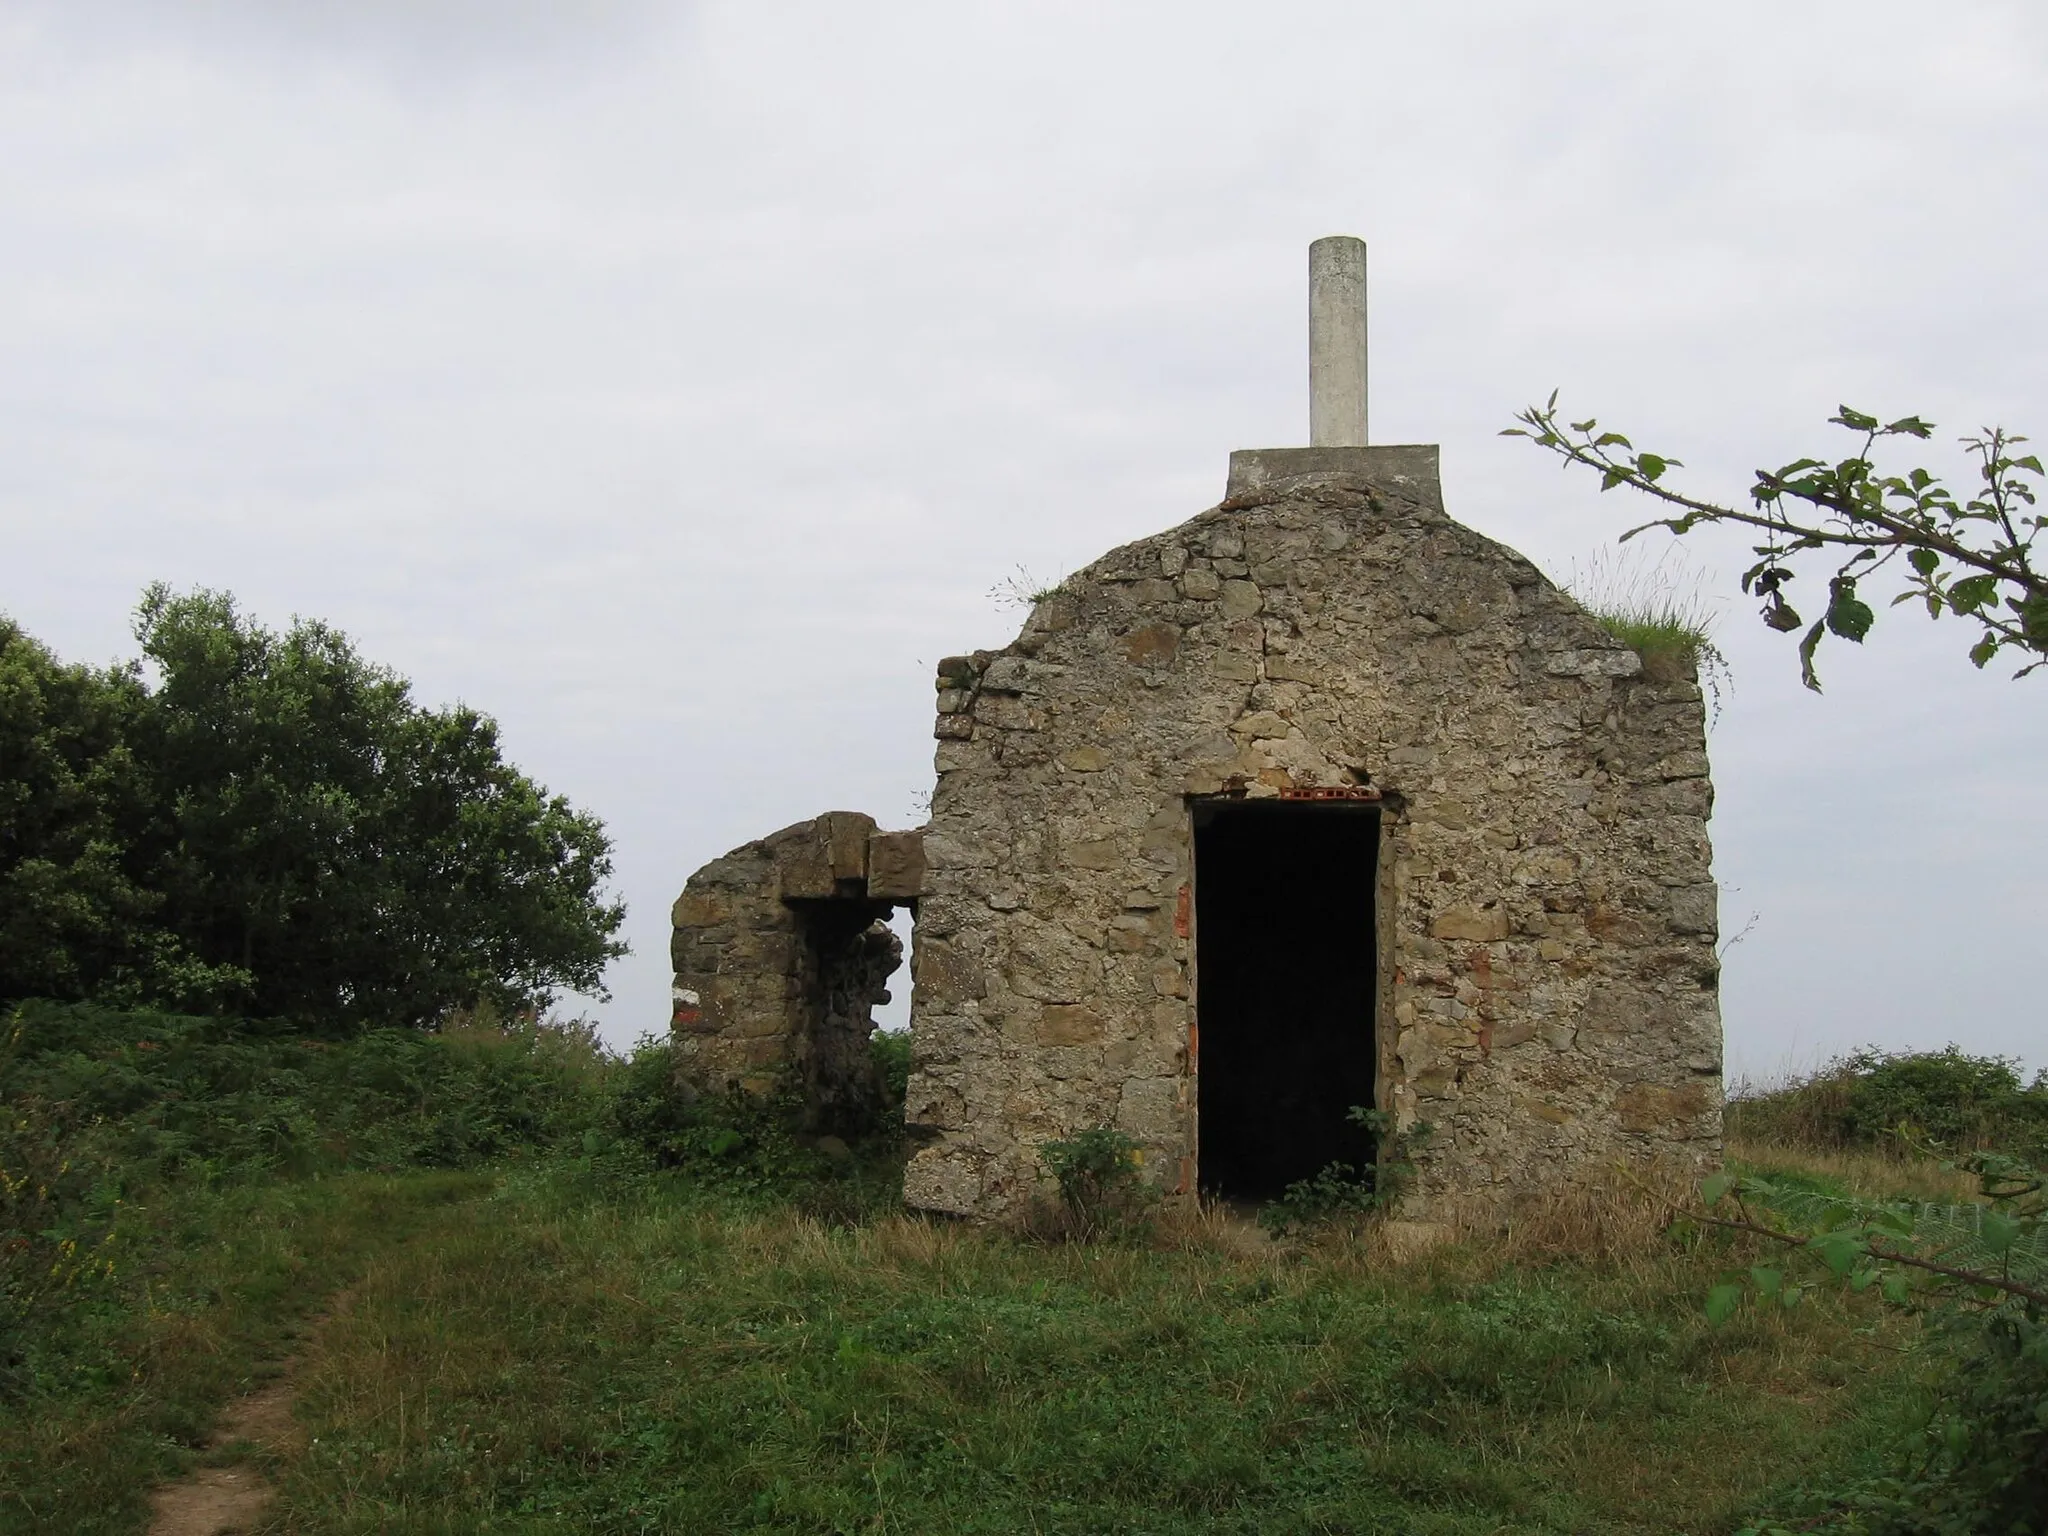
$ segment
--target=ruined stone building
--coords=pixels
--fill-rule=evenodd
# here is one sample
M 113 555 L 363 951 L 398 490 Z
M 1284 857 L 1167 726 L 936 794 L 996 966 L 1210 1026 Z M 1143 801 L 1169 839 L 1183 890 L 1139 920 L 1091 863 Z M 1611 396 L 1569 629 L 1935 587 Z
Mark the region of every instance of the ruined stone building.
M 1720 1154 L 1721 1057 L 1703 700 L 1695 677 L 1654 672 L 1524 558 L 1445 514 L 1434 446 L 1365 447 L 1363 245 L 1338 239 L 1312 250 L 1312 448 L 1233 453 L 1224 499 L 1179 526 L 1108 553 L 1040 600 L 1009 647 L 943 660 L 936 681 L 936 783 L 925 828 L 884 834 L 866 817 L 838 811 L 739 849 L 693 875 L 675 911 L 676 1033 L 686 1076 L 701 1088 L 801 1086 L 823 1127 L 872 1102 L 865 1035 L 901 946 L 877 918 L 913 907 L 910 1206 L 1003 1220 L 1040 1191 L 1038 1146 L 1098 1125 L 1127 1132 L 1163 1189 L 1257 1199 L 1376 1148 L 1349 1109 L 1377 1106 L 1399 1127 L 1431 1124 L 1408 1210 L 1424 1220 L 1456 1203 L 1509 1210 L 1517 1193 L 1622 1158 L 1704 1167 Z

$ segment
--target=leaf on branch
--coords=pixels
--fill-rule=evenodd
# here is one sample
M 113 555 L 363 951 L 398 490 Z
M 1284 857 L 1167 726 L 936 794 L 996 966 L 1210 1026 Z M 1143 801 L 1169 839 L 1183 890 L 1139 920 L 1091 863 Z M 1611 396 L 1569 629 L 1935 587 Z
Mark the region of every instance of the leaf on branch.
M 1995 575 L 1983 574 L 1958 580 L 1949 586 L 1946 595 L 1951 610 L 1962 615 L 1973 614 L 1995 598 L 1998 583 Z
M 1908 555 L 1908 562 L 1914 570 L 1924 577 L 1933 575 L 1940 565 L 1940 556 L 1933 550 L 1921 548 L 1911 550 Z
M 2019 1221 L 1995 1212 L 1986 1212 L 1981 1219 L 1978 1235 L 1979 1240 L 1988 1251 L 1995 1255 L 2001 1255 L 2009 1251 L 2024 1229 Z
M 1704 1310 L 1710 1324 L 1717 1327 L 1726 1322 L 1739 1307 L 1744 1292 L 1738 1284 L 1723 1284 L 1711 1288 L 1705 1300 Z
M 1867 432 L 1876 431 L 1880 426 L 1876 417 L 1855 410 L 1845 404 L 1839 407 L 1837 416 L 1829 418 L 1831 423 L 1843 425 L 1854 430 Z
M 1882 429 L 1884 435 L 1911 435 L 1921 439 L 1927 439 L 1934 430 L 1933 425 L 1924 421 L 1916 416 L 1910 416 L 1891 423 Z
M 1825 619 L 1815 623 L 1801 640 L 1798 650 L 1804 686 L 1817 693 L 1823 691 L 1816 672 L 1813 658 L 1824 632 Z M 1767 623 L 1780 627 L 1772 618 L 1767 617 Z
M 1825 624 L 1830 632 L 1856 643 L 1862 643 L 1874 622 L 1874 614 L 1870 607 L 1857 598 L 1854 579 L 1838 576 L 1830 582 L 1830 603 L 1825 616 Z
M 1624 466 L 1616 466 L 1608 469 L 1603 476 L 1601 489 L 1605 491 L 1610 490 L 1616 486 L 1627 482 L 1631 477 L 1631 471 Z
M 1789 632 L 1800 627 L 1803 621 L 1798 612 L 1788 604 L 1774 591 L 1771 595 L 1771 600 L 1762 611 L 1765 623 L 1776 631 Z
M 1618 445 L 1632 450 L 1632 443 L 1622 434 L 1610 431 L 1601 435 L 1592 445 L 1596 448 L 1604 448 L 1609 446 Z
M 1837 1234 L 1815 1241 L 1821 1256 L 1829 1269 L 1840 1278 L 1848 1276 L 1864 1253 L 1864 1244 L 1854 1237 Z

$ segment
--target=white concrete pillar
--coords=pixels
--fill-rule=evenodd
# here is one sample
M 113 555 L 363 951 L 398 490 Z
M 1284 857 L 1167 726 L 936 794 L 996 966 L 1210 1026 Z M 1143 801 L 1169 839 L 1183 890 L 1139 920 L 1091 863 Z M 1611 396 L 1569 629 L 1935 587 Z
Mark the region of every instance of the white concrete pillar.
M 1332 236 L 1315 240 L 1310 247 L 1310 442 L 1312 446 L 1365 446 L 1367 442 L 1367 373 L 1366 244 L 1352 236 Z

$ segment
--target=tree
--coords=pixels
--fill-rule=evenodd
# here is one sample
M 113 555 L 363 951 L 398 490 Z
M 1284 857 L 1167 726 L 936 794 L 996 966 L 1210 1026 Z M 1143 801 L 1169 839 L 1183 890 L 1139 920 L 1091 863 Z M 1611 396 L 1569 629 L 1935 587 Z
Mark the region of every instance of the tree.
M 1812 456 L 1754 474 L 1750 511 L 1696 499 L 1662 483 L 1681 460 L 1636 449 L 1622 433 L 1602 430 L 1594 419 L 1562 424 L 1554 391 L 1546 405 L 1525 408 L 1504 435 L 1527 437 L 1565 460 L 1600 471 L 1603 491 L 1627 485 L 1680 510 L 1622 534 L 1624 540 L 1655 526 L 1681 536 L 1704 524 L 1733 524 L 1762 533 L 1741 587 L 1762 600 L 1761 617 L 1775 631 L 1806 629 L 1798 647 L 1803 681 L 1818 692 L 1815 652 L 1827 633 L 1860 644 L 1877 618 L 1864 594 L 1879 573 L 1891 568 L 1898 586 L 1890 605 L 1918 600 L 1934 620 L 1949 613 L 1976 626 L 1969 657 L 1980 669 L 2008 647 L 2030 657 L 2014 676 L 2024 676 L 2048 660 L 2048 580 L 2032 565 L 2034 544 L 2048 518 L 2034 511 L 2042 464 L 2037 456 L 2014 456 L 2026 439 L 1993 427 L 1961 441 L 1976 459 L 1980 488 L 1963 502 L 1924 467 L 1883 476 L 1872 459 L 1880 439 L 1931 437 L 1933 426 L 1913 415 L 1883 425 L 1878 418 L 1843 405 L 1830 420 L 1862 437 L 1857 452 L 1833 463 Z M 1825 609 L 1809 627 L 1786 595 L 1797 565 L 1838 560 L 1828 577 Z
M 136 632 L 159 677 L 152 688 L 136 666 L 103 671 L 63 665 L 15 626 L 0 621 L 0 998 L 38 995 L 290 1017 L 328 1027 L 429 1024 L 458 1008 L 487 1003 L 508 1012 L 544 1006 L 558 990 L 599 991 L 604 964 L 621 953 L 622 905 L 602 899 L 612 851 L 602 825 L 503 762 L 495 722 L 466 706 L 430 711 L 413 703 L 406 680 L 363 659 L 343 634 L 303 620 L 280 636 L 246 619 L 224 593 L 174 594 L 160 584 L 144 594 Z
M 539 787 L 501 759 L 495 722 L 464 706 L 431 712 L 414 705 L 405 679 L 360 657 L 345 635 L 303 619 L 279 636 L 244 618 L 228 595 L 199 591 L 177 597 L 159 583 L 143 597 L 136 634 L 162 675 L 142 727 L 167 814 L 159 877 L 172 927 L 199 957 L 246 974 L 248 1009 L 325 1021 L 417 1025 L 482 1001 L 508 1011 L 543 1005 L 559 990 L 600 991 L 603 966 L 625 950 L 615 937 L 625 910 L 599 896 L 611 870 L 610 843 L 600 822 Z
M 0 997 L 36 995 L 66 1000 L 95 998 L 114 1003 L 158 1002 L 182 1008 L 206 1003 L 238 979 L 201 962 L 160 924 L 164 897 L 146 878 L 157 808 L 152 773 L 134 749 L 134 735 L 148 697 L 134 666 L 100 669 L 62 663 L 17 625 L 0 617 Z

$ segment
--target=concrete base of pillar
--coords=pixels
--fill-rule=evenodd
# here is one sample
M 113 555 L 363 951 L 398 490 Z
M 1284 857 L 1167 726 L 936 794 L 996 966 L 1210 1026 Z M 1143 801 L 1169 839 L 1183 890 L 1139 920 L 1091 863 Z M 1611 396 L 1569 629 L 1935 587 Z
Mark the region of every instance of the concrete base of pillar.
M 1438 496 L 1439 448 L 1437 444 L 1352 447 L 1317 447 L 1237 450 L 1230 453 L 1226 498 L 1272 488 L 1282 481 L 1321 478 L 1359 479 L 1428 492 L 1431 500 Z

